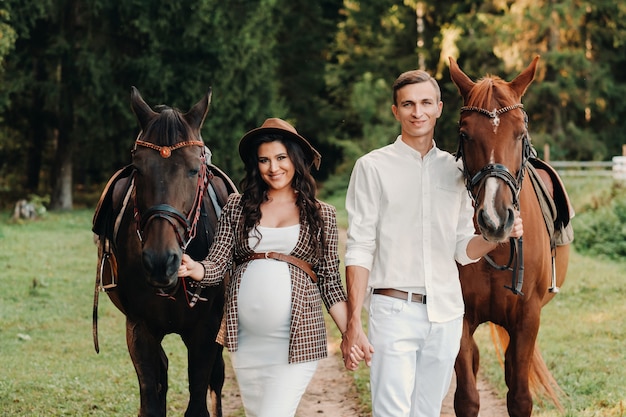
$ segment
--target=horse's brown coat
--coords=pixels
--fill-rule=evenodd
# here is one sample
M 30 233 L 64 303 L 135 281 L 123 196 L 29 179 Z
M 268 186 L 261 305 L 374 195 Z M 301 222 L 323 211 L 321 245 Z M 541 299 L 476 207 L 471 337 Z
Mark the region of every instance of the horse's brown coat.
M 455 397 L 455 410 L 458 417 L 476 417 L 479 411 L 480 401 L 476 387 L 476 375 L 479 365 L 479 352 L 473 337 L 474 332 L 481 323 L 491 322 L 505 329 L 510 339 L 506 343 L 505 364 L 505 379 L 508 387 L 507 404 L 509 416 L 528 417 L 532 414 L 533 401 L 530 384 L 538 381 L 558 405 L 557 388 L 550 386 L 551 376 L 542 360 L 536 345 L 541 309 L 555 294 L 549 291 L 552 275 L 552 261 L 551 242 L 534 187 L 528 180 L 522 182 L 519 192 L 519 208 L 524 227 L 523 244 L 524 281 L 521 295 L 517 295 L 503 287 L 511 282 L 511 271 L 498 271 L 484 260 L 459 268 L 466 309 L 461 347 L 455 367 L 457 382 Z M 499 164 L 506 167 L 515 176 L 524 168 L 522 136 L 527 135 L 523 110 L 517 107 L 500 114 L 497 129 L 486 114 L 475 111 L 462 112 L 460 120 L 461 140 L 465 140 L 463 151 L 464 163 L 470 176 L 489 164 Z M 450 58 L 450 74 L 464 101 L 464 105 L 491 111 L 517 105 L 534 77 L 538 57 L 510 83 L 496 76 L 486 76 L 476 83 L 463 73 L 455 60 Z M 498 184 L 497 199 L 488 211 L 490 215 L 509 216 L 499 224 L 509 224 L 501 234 L 506 235 L 512 224 L 510 220 L 514 199 L 510 187 L 500 180 L 491 180 L 491 184 Z M 559 287 L 564 282 L 569 256 L 569 244 L 555 248 L 556 283 Z M 489 256 L 499 264 L 505 264 L 510 255 L 509 243 L 501 243 Z M 475 211 L 478 212 L 493 202 L 481 200 L 485 193 L 477 192 Z M 497 235 L 484 221 L 479 232 L 488 238 Z
M 186 113 L 165 106 L 154 112 L 145 102 L 134 87 L 131 96 L 131 106 L 142 129 L 133 152 L 133 163 L 108 184 L 94 216 L 93 231 L 99 235 L 100 251 L 110 250 L 115 267 L 106 269 L 107 274 L 117 273 L 117 286 L 106 291 L 111 300 L 126 317 L 126 338 L 129 352 L 138 376 L 140 395 L 139 416 L 165 416 L 168 384 L 168 359 L 160 343 L 166 334 L 175 333 L 180 335 L 188 351 L 189 401 L 185 416 L 208 417 L 207 396 L 210 389 L 213 416 L 222 417 L 221 394 L 224 377 L 224 365 L 221 346 L 215 340 L 221 324 L 224 301 L 224 285 L 207 288 L 200 294 L 203 300 L 192 306 L 193 295 L 197 288 L 190 288 L 190 282 L 179 279 L 177 273 L 183 250 L 198 261 L 206 256 L 217 226 L 218 208 L 225 204 L 228 194 L 237 191 L 232 181 L 216 167 L 208 164 L 200 133 L 210 102 L 210 92 Z M 207 193 L 209 186 L 216 193 L 217 209 Z M 127 204 L 119 204 L 121 194 L 130 195 Z M 118 191 L 122 188 L 129 190 L 130 177 L 134 184 L 128 193 Z M 156 152 L 166 146 L 171 152 Z

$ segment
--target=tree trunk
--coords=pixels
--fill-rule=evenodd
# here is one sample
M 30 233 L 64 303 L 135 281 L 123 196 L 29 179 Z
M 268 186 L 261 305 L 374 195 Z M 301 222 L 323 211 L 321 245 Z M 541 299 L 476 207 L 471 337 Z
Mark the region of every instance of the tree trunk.
M 52 182 L 52 192 L 50 206 L 50 210 L 71 210 L 73 207 L 72 186 L 73 187 L 71 142 L 68 137 L 68 132 L 60 131 L 57 136 L 57 147 L 55 155 L 55 165 L 53 169 Z

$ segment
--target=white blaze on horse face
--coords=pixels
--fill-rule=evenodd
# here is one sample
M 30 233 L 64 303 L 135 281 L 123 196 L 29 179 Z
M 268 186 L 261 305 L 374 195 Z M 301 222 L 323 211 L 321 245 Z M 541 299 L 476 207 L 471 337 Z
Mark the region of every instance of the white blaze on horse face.
M 500 219 L 497 212 L 495 207 L 497 200 L 497 194 L 499 186 L 502 183 L 496 178 L 492 177 L 486 179 L 484 189 L 483 209 L 486 215 L 493 223 L 495 229 L 501 228 L 501 223 L 503 223 L 503 219 Z
M 495 207 L 496 205 L 498 188 L 500 184 L 500 181 L 493 177 L 488 177 L 485 182 L 484 191 L 483 209 L 486 216 L 490 219 L 494 226 L 494 230 L 500 228 L 502 221 L 499 217 Z M 494 164 L 495 162 L 494 156 L 492 151 L 489 162 L 489 164 Z

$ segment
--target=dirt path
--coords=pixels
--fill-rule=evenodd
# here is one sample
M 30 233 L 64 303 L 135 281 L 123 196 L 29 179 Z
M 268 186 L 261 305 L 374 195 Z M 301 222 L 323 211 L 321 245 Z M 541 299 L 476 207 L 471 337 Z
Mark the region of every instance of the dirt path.
M 297 412 L 297 417 L 369 417 L 369 415 L 359 412 L 357 396 L 351 373 L 347 372 L 344 367 L 338 345 L 331 342 L 329 346 L 329 357 L 321 361 L 315 375 L 302 399 Z M 505 401 L 497 397 L 494 390 L 485 382 L 479 379 L 478 386 L 481 398 L 481 406 L 480 417 L 502 417 L 507 415 Z M 227 380 L 224 388 L 223 403 L 225 417 L 244 417 L 242 406 L 232 369 L 227 363 Z M 454 417 L 453 402 L 453 396 L 455 385 L 453 381 L 450 391 L 444 401 L 441 417 Z M 339 249 L 341 253 L 345 253 L 345 247 L 346 233 L 345 229 L 340 229 Z
M 356 392 L 351 375 L 344 368 L 340 355 L 338 345 L 331 343 L 329 347 L 329 357 L 321 361 L 315 375 L 303 397 L 297 412 L 297 417 L 367 417 L 370 415 L 359 412 Z M 484 381 L 479 380 L 479 390 L 481 398 L 481 408 L 480 417 L 500 417 L 508 415 L 504 400 L 497 397 L 494 390 L 489 387 Z M 227 380 L 223 403 L 225 417 L 244 417 L 241 402 L 236 386 L 232 368 L 227 365 Z M 441 417 L 454 417 L 453 402 L 454 385 L 453 381 L 450 391 L 444 402 Z

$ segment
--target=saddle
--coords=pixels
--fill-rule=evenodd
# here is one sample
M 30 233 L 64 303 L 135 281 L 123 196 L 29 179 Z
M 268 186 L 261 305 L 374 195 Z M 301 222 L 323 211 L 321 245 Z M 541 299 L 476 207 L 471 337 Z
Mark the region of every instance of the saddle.
M 565 188 L 558 174 L 553 167 L 541 159 L 535 158 L 530 158 L 527 166 L 530 179 L 537 194 L 551 242 L 552 247 L 569 244 L 573 241 L 574 237 L 573 228 L 570 221 L 574 216 L 575 213 Z

